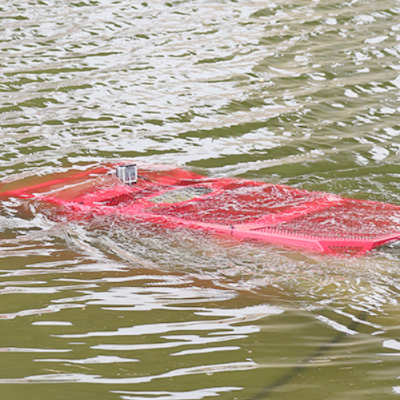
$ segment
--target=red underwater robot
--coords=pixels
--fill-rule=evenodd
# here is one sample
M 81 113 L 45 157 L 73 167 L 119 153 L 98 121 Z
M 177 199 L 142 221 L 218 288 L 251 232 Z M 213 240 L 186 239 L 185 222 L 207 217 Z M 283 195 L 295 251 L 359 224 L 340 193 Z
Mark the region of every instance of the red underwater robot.
M 362 254 L 375 247 L 400 239 L 400 206 L 379 202 L 348 199 L 332 194 L 302 190 L 283 185 L 233 178 L 208 178 L 192 172 L 169 166 L 138 163 L 126 164 L 117 163 L 103 165 L 80 171 L 75 170 L 59 176 L 41 177 L 34 182 L 17 181 L 0 185 L 0 196 L 37 199 L 62 206 L 71 216 L 120 214 L 127 217 L 132 216 L 168 227 L 185 226 L 189 228 L 211 230 L 245 239 L 251 239 L 328 253 Z

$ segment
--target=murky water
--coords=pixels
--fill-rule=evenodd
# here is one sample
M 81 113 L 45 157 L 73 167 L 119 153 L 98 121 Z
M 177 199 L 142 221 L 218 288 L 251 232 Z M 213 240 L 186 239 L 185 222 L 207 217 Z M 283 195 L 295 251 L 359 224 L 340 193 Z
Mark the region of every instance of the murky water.
M 1 144 L 0 177 L 30 173 L 56 173 L 75 165 L 122 157 L 182 166 L 210 176 L 236 176 L 400 204 L 400 3 L 394 0 L 364 1 L 209 1 L 133 2 L 128 0 L 34 1 L 0 1 L 0 132 Z M 12 199 L 2 202 L 0 212 L 0 351 L 0 385 L 2 400 L 70 398 L 184 400 L 213 398 L 224 399 L 392 399 L 400 395 L 400 327 L 399 322 L 400 246 L 393 246 L 356 259 L 306 254 L 261 243 L 245 243 L 209 234 L 167 230 L 111 218 L 71 223 L 52 217 L 55 211 L 37 203 Z

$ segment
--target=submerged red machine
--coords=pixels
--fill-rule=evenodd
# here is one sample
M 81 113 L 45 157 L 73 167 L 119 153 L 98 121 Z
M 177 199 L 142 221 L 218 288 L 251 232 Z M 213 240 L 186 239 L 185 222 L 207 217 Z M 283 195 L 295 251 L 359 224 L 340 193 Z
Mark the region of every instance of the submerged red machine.
M 400 239 L 400 206 L 377 202 L 347 199 L 336 195 L 296 189 L 288 186 L 234 178 L 208 178 L 189 171 L 167 166 L 137 163 L 138 172 L 128 173 L 116 163 L 102 165 L 79 171 L 75 170 L 59 176 L 41 177 L 35 182 L 21 181 L 1 184 L 0 196 L 37 199 L 62 206 L 70 216 L 120 214 L 153 222 L 169 228 L 184 226 L 194 229 L 212 230 L 240 238 L 262 240 L 267 242 L 328 253 L 362 254 L 378 246 Z

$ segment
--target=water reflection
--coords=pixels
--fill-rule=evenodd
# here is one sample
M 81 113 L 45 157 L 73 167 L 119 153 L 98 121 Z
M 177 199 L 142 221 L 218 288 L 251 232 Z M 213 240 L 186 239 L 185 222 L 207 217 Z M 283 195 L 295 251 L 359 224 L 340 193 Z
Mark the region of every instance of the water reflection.
M 115 158 L 139 158 L 144 161 L 189 166 L 211 176 L 239 176 L 362 198 L 400 204 L 398 160 L 399 150 L 399 4 L 392 0 L 319 2 L 306 0 L 265 4 L 264 0 L 211 2 L 191 1 L 134 3 L 125 0 L 18 2 L 11 0 L 1 5 L 0 52 L 1 143 L 0 178 L 58 172 L 75 165 Z M 54 209 L 47 210 L 38 204 L 9 199 L 1 204 L 0 229 L 1 369 L 3 398 L 56 398 L 66 390 L 84 399 L 200 399 L 209 397 L 252 399 L 296 397 L 300 400 L 328 396 L 333 399 L 388 398 L 398 395 L 398 348 L 399 248 L 393 245 L 362 258 L 335 258 L 185 231 L 163 231 L 153 226 L 120 220 L 66 223 Z
M 121 394 L 121 398 L 125 400 L 142 400 L 150 398 L 160 400 L 194 400 L 206 398 L 208 397 L 219 396 L 224 393 L 228 393 L 231 395 L 235 395 L 235 393 L 230 393 L 242 389 L 237 387 L 216 387 L 214 388 L 206 388 L 198 390 L 188 391 L 183 392 L 161 391 L 114 391 L 114 393 Z
M 390 339 L 397 330 L 396 305 L 399 283 L 395 265 L 396 253 L 378 252 L 362 258 L 338 258 L 314 254 L 303 254 L 258 243 L 247 243 L 204 233 L 183 230 L 163 231 L 155 227 L 120 220 L 98 219 L 91 223 L 79 222 L 60 225 L 60 230 L 44 228 L 39 233 L 7 239 L 3 247 L 4 259 L 24 259 L 28 261 L 12 269 L 3 269 L 0 295 L 14 296 L 7 313 L 2 315 L 4 321 L 13 319 L 20 328 L 30 325 L 30 335 L 40 336 L 41 347 L 24 347 L 21 335 L 7 337 L 3 352 L 9 354 L 25 354 L 32 365 L 32 372 L 18 377 L 6 373 L 0 382 L 9 384 L 32 383 L 85 383 L 106 385 L 123 398 L 171 397 L 196 396 L 247 390 L 247 381 L 252 379 L 252 371 L 263 371 L 265 385 L 253 398 L 263 398 L 279 390 L 280 384 L 288 388 L 299 374 L 307 376 L 313 368 L 357 369 L 372 368 L 385 349 L 393 351 L 396 340 Z M 201 376 L 200 383 L 213 388 L 209 391 L 183 389 L 193 386 L 195 380 L 181 381 L 190 376 Z M 158 380 L 165 389 L 171 385 L 167 382 L 182 382 L 179 391 L 152 390 Z M 53 252 L 27 256 L 23 250 L 45 247 L 51 244 Z M 140 390 L 118 390 L 119 385 L 142 385 Z M 241 376 L 233 387 L 229 374 L 240 371 Z M 48 352 L 65 353 L 66 357 L 47 357 Z M 348 354 L 348 347 L 362 356 L 358 359 Z M 45 261 L 54 259 L 54 254 L 58 254 L 59 261 Z M 388 353 L 385 363 L 393 363 Z M 218 386 L 219 378 L 226 384 Z M 19 311 L 12 305 L 19 304 Z

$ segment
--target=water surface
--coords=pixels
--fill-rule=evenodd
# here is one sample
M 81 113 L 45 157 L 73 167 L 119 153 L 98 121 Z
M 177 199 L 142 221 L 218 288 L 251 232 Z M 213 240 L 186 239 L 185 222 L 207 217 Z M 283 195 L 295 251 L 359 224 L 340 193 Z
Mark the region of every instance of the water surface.
M 176 165 L 213 177 L 233 176 L 291 185 L 301 188 L 400 204 L 400 140 L 400 5 L 396 0 L 364 1 L 182 1 L 133 3 L 127 0 L 40 1 L 20 2 L 5 0 L 0 5 L 0 137 L 1 143 L 0 178 L 61 172 L 73 166 L 123 158 Z M 211 398 L 226 399 L 390 399 L 399 397 L 400 328 L 398 322 L 400 283 L 399 247 L 395 245 L 359 258 L 337 258 L 184 230 L 168 231 L 142 223 L 113 218 L 68 222 L 39 203 L 8 199 L 0 206 L 1 390 L 4 400 L 57 398 L 186 400 Z

